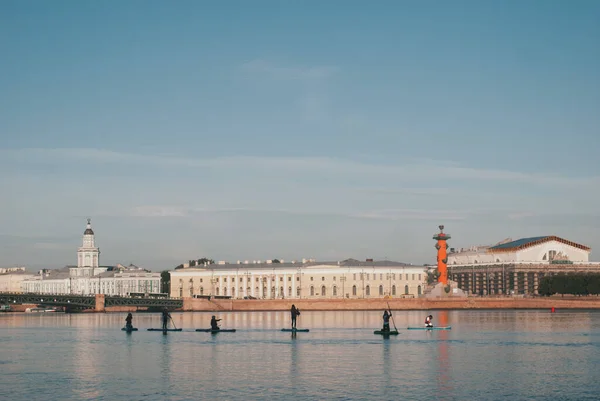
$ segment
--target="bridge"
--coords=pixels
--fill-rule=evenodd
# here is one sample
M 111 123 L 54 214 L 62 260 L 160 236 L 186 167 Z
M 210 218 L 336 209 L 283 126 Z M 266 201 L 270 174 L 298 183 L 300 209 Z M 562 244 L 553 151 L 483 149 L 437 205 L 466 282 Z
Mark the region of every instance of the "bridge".
M 157 308 L 178 309 L 183 307 L 183 300 L 175 298 L 138 298 L 111 296 L 107 296 L 103 294 L 89 295 L 59 294 L 28 294 L 6 293 L 0 293 L 0 304 L 29 304 L 53 306 L 62 306 L 68 309 L 94 309 L 97 311 L 104 311 L 105 307 L 120 306 L 127 306 Z

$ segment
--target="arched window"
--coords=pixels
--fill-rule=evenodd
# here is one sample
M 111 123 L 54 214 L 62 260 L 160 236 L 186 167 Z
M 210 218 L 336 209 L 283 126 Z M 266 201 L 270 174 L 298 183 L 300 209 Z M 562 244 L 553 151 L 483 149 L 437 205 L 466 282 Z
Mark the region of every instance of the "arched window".
M 218 286 L 216 289 L 216 294 L 218 297 L 219 293 L 220 290 Z
M 235 295 L 235 287 L 232 287 L 231 290 L 231 296 L 234 297 Z
M 200 295 L 204 295 L 204 291 L 203 287 L 200 287 L 199 292 L 200 290 Z
M 396 294 L 396 287 L 394 284 L 392 287 L 392 295 L 395 296 Z
M 379 288 L 379 295 L 382 296 L 384 291 L 383 286 L 384 285 L 380 285 Z
M 263 295 L 262 295 L 265 299 L 267 295 L 267 288 L 265 285 L 263 288 Z
M 333 296 L 337 296 L 337 288 L 334 284 L 332 291 Z
M 352 295 L 355 296 L 357 295 L 357 289 L 356 285 L 353 285 L 352 290 Z
M 290 287 L 292 286 L 288 287 L 288 296 L 291 297 L 292 295 L 292 287 Z
M 321 288 L 321 296 L 326 296 L 326 287 L 323 285 Z
M 421 295 L 422 289 L 421 285 L 420 285 L 417 287 L 417 291 L 418 295 Z
M 244 296 L 243 295 L 244 291 L 243 287 L 239 287 L 238 297 Z
M 370 287 L 371 286 L 367 285 L 365 290 L 366 296 L 370 296 Z
M 225 287 L 223 291 L 223 295 L 225 295 L 226 297 L 227 293 L 227 287 Z
M 310 289 L 310 295 L 313 296 L 314 296 L 314 286 L 311 286 Z
M 297 292 L 297 296 L 300 297 L 301 293 L 301 288 L 299 287 L 297 287 L 297 291 L 295 292 Z
M 280 294 L 278 294 L 282 297 L 284 297 L 285 293 L 284 292 L 284 288 L 282 285 L 280 288 Z
M 408 295 L 409 293 L 409 286 L 407 285 L 405 285 L 405 294 Z
M 259 287 L 255 287 L 255 293 L 258 298 L 260 296 Z

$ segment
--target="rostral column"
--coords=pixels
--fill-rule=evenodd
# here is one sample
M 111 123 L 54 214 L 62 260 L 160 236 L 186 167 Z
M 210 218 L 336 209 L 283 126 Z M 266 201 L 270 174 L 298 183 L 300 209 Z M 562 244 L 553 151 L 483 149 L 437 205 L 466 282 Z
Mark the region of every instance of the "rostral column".
M 438 281 L 443 283 L 444 287 L 448 282 L 447 259 L 447 253 L 448 245 L 446 241 L 452 237 L 450 235 L 443 232 L 444 226 L 440 224 L 439 228 L 441 232 L 433 236 L 433 239 L 438 240 L 435 246 L 437 250 L 437 268 L 439 273 L 439 277 Z

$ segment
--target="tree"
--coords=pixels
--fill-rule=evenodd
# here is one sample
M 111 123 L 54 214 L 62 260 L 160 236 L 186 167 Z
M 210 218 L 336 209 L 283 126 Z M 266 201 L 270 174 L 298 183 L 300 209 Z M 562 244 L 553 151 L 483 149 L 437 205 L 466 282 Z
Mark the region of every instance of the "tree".
M 272 263 L 276 264 L 281 263 L 279 259 L 274 259 L 273 258 Z
M 175 270 L 182 269 L 184 268 L 183 264 L 181 264 L 179 265 L 174 268 Z
M 215 263 L 214 260 L 207 258 L 200 258 L 202 259 L 198 259 L 197 262 L 198 265 L 210 264 L 214 264 Z
M 170 291 L 170 272 L 167 270 L 165 270 L 161 272 L 161 292 L 164 293 L 169 293 Z

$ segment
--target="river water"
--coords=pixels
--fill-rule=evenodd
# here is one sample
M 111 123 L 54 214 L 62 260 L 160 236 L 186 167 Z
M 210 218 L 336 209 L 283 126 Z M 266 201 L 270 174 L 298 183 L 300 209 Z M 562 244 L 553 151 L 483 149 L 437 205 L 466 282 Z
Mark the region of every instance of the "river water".
M 148 332 L 147 328 L 160 326 L 159 314 L 134 313 L 134 325 L 141 330 L 130 334 L 120 331 L 126 314 L 22 314 L 10 313 L 0 314 L 0 400 L 52 400 L 327 400 L 597 400 L 600 396 L 600 377 L 596 369 L 600 364 L 600 311 L 493 311 L 432 311 L 435 325 L 452 325 L 449 331 L 406 330 L 407 326 L 421 326 L 426 313 L 416 311 L 394 312 L 392 327 L 397 325 L 400 335 L 386 338 L 372 333 L 381 326 L 381 313 L 356 311 L 330 312 L 303 312 L 298 318 L 298 328 L 309 328 L 311 332 L 294 334 L 279 331 L 289 325 L 289 312 L 219 312 L 221 328 L 236 328 L 238 332 L 214 334 L 195 332 L 194 328 L 209 328 L 210 313 L 173 313 L 173 322 L 183 332 Z

